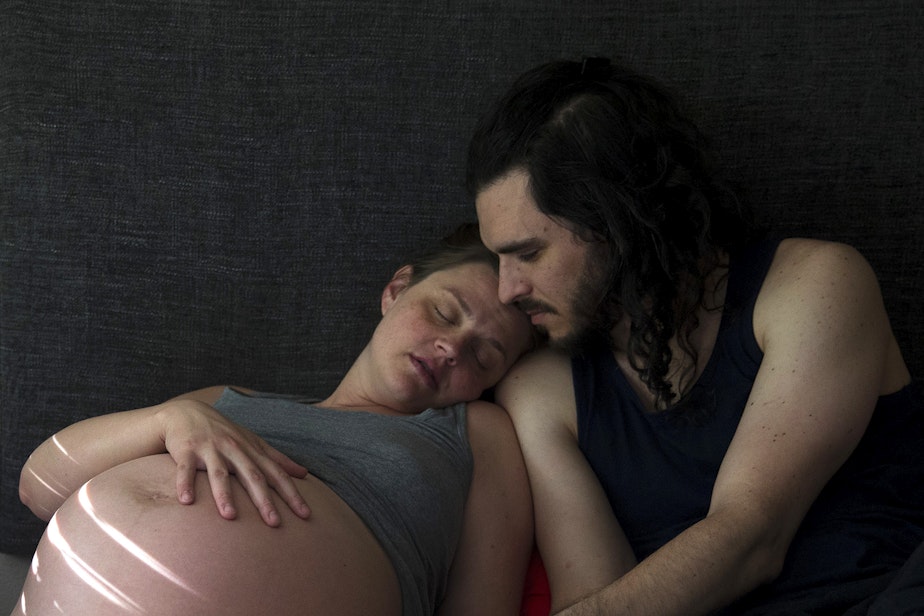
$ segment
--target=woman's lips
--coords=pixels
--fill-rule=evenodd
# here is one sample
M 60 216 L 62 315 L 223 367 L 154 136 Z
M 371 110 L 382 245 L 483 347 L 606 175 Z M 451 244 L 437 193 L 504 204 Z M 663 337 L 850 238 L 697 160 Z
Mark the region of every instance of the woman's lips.
M 422 358 L 412 355 L 411 360 L 416 373 L 422 378 L 429 388 L 436 390 L 438 382 L 434 372 L 428 361 Z

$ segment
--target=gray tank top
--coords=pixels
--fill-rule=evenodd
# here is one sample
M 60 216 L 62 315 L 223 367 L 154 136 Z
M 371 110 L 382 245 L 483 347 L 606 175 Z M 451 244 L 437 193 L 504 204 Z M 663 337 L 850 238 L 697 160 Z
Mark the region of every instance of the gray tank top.
M 390 416 L 358 411 L 341 411 L 318 407 L 296 399 L 272 394 L 245 395 L 227 388 L 215 405 L 223 415 L 254 432 L 299 463 L 324 482 L 356 512 L 374 534 L 389 557 L 400 582 L 404 616 L 432 615 L 443 597 L 460 532 L 473 468 L 472 456 L 467 436 L 465 403 L 442 409 L 429 409 L 417 415 Z

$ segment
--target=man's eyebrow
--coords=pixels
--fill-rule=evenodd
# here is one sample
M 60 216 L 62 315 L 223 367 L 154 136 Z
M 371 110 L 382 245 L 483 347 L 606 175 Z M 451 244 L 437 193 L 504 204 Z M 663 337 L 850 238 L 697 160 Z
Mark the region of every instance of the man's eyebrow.
M 469 318 L 474 318 L 474 314 L 471 307 L 458 290 L 452 287 L 447 287 L 447 291 L 455 298 L 464 314 Z M 499 351 L 506 361 L 507 355 L 506 350 L 499 340 L 492 337 L 483 338 L 484 340 Z
M 531 250 L 541 247 L 542 243 L 540 239 L 536 238 L 528 238 L 514 241 L 495 247 L 493 251 L 497 254 L 508 254 Z

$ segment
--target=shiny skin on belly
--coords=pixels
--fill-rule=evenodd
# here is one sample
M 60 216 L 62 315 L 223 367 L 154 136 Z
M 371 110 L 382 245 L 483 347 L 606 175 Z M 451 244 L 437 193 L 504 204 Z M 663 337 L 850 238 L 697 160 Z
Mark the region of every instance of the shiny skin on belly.
M 232 480 L 239 518 L 229 522 L 218 515 L 204 471 L 197 474 L 196 503 L 182 506 L 175 497 L 175 465 L 168 455 L 138 459 L 107 471 L 89 482 L 57 511 L 40 543 L 15 614 L 64 614 L 103 616 L 110 614 L 219 615 L 252 614 L 397 615 L 401 612 L 400 592 L 395 572 L 379 544 L 355 513 L 319 480 L 311 476 L 295 482 L 313 512 L 308 521 L 297 518 L 280 499 L 276 502 L 283 522 L 277 529 L 266 526 L 239 483 Z

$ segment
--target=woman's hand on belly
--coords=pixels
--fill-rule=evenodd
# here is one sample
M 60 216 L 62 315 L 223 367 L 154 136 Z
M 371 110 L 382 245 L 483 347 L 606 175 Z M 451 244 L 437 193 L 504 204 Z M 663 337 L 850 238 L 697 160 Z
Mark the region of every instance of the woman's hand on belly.
M 295 486 L 293 478 L 305 477 L 308 471 L 268 444 L 257 435 L 225 418 L 202 398 L 201 391 L 160 404 L 157 414 L 161 422 L 165 447 L 176 462 L 176 490 L 178 501 L 188 505 L 196 500 L 196 471 L 207 471 L 210 490 L 220 515 L 227 519 L 236 519 L 238 511 L 231 485 L 234 474 L 268 526 L 278 526 L 281 519 L 277 510 L 273 493 L 278 494 L 295 514 L 302 518 L 308 518 L 311 510 Z M 213 393 L 214 388 L 202 391 Z
M 196 475 L 198 470 L 206 471 L 210 479 L 199 492 L 211 492 L 222 517 L 233 519 L 238 515 L 232 485 L 239 482 L 243 489 L 244 502 L 248 498 L 254 503 L 264 522 L 271 526 L 278 525 L 280 518 L 274 501 L 279 495 L 294 514 L 306 519 L 311 512 L 294 484 L 294 478 L 305 477 L 307 470 L 270 446 L 260 438 L 225 418 L 212 407 L 225 388 L 214 387 L 193 392 L 154 406 L 95 416 L 69 426 L 44 441 L 29 458 L 21 471 L 19 488 L 21 500 L 39 517 L 47 521 L 67 498 L 96 476 L 125 462 L 156 454 L 170 453 L 174 460 L 172 489 L 181 503 L 192 503 L 196 497 Z

